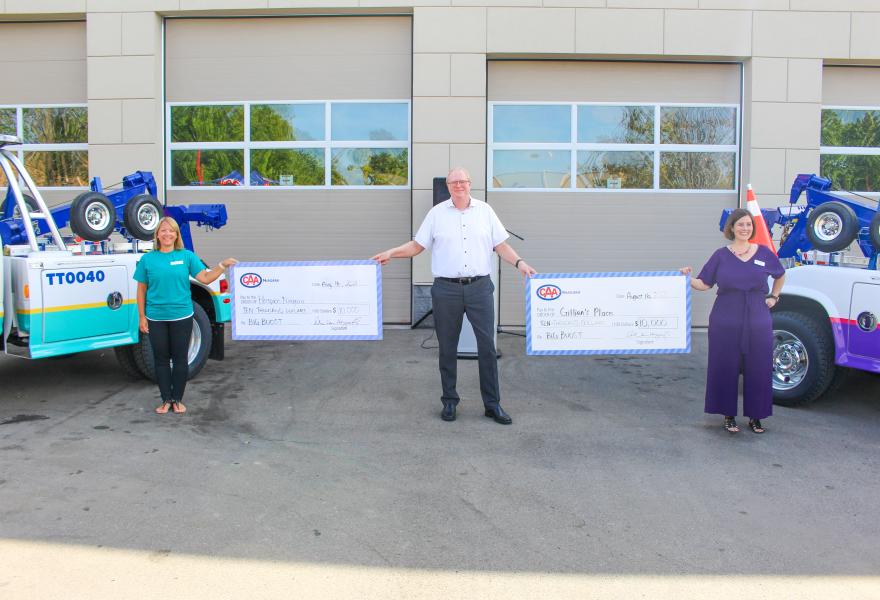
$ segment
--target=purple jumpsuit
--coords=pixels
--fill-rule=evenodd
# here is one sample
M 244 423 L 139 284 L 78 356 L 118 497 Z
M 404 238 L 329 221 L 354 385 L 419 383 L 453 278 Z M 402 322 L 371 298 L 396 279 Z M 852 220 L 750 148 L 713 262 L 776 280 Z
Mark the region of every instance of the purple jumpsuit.
M 708 340 L 708 366 L 705 405 L 705 413 L 737 416 L 739 373 L 743 373 L 743 414 L 752 419 L 761 419 L 772 415 L 772 320 L 765 299 L 768 292 L 767 277 L 780 278 L 785 271 L 776 255 L 765 246 L 759 246 L 755 254 L 749 261 L 741 261 L 726 246 L 716 250 L 707 262 L 698 276 L 706 285 L 718 285 L 717 297 L 709 317 Z

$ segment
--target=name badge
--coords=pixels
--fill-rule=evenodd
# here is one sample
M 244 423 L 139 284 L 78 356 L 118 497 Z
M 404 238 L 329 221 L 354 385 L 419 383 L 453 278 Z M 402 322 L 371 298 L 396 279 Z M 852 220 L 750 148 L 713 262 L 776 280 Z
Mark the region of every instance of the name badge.
M 754 263 L 759 266 L 765 266 L 765 262 L 756 259 L 755 261 L 754 259 Z
M 175 260 L 177 261 L 172 261 L 168 264 L 172 266 L 178 265 L 182 265 L 185 263 L 181 260 Z

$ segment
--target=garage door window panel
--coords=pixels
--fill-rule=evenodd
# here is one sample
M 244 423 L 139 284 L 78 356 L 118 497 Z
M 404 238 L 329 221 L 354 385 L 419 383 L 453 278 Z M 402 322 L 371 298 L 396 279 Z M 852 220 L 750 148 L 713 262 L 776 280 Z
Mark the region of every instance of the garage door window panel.
M 22 144 L 10 148 L 23 162 L 37 186 L 44 189 L 59 188 L 85 188 L 88 184 L 88 109 L 85 105 L 0 106 L 0 133 L 15 136 L 22 140 Z M 0 187 L 7 184 L 5 177 L 0 173 Z
M 722 190 L 729 191 L 735 188 L 736 153 L 708 152 L 660 152 L 660 185 L 663 190 Z
M 570 187 L 569 179 L 571 156 L 571 152 L 566 150 L 557 150 L 525 149 L 523 150 L 497 150 L 493 152 L 493 160 L 494 170 L 493 187 L 507 188 L 552 189 L 562 189 Z
M 258 104 L 250 106 L 250 140 L 255 141 L 323 141 L 325 137 L 325 104 Z
M 171 152 L 172 176 L 172 186 L 233 186 L 242 185 L 243 181 L 242 174 L 244 170 L 244 151 L 235 149 L 196 149 L 192 150 L 177 150 Z
M 736 110 L 731 107 L 660 107 L 660 144 L 730 145 L 736 144 Z
M 649 189 L 653 186 L 654 162 L 654 153 L 646 151 L 631 152 L 627 151 L 582 151 L 577 154 L 578 158 L 577 173 L 577 188 L 629 189 Z
M 552 103 L 529 105 L 518 103 L 490 102 L 490 189 L 581 191 L 610 190 L 628 190 L 731 191 L 735 189 L 738 157 L 738 106 L 671 105 L 636 103 Z M 562 165 L 563 157 L 571 159 L 567 166 Z M 705 172 L 690 172 L 689 169 L 699 169 Z
M 578 142 L 583 143 L 603 143 L 652 144 L 654 140 L 654 109 L 650 106 L 626 106 L 582 105 L 577 108 Z
M 494 117 L 493 140 L 498 143 L 569 143 L 571 139 L 571 108 L 567 105 L 495 105 L 494 110 Z
M 822 109 L 821 126 L 820 171 L 822 176 L 831 179 L 835 188 L 859 192 L 880 192 L 880 108 L 864 107 L 827 107 Z
M 409 183 L 409 104 L 405 102 L 371 101 L 312 101 L 308 102 L 232 102 L 207 105 L 169 104 L 168 118 L 171 122 L 169 141 L 169 164 L 172 187 L 239 185 L 250 187 L 407 187 Z

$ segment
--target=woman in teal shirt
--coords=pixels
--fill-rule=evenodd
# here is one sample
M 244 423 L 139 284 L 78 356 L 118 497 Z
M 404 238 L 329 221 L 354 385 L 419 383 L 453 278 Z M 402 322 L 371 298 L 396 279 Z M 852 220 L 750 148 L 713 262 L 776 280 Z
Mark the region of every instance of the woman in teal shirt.
M 182 400 L 188 376 L 188 353 L 193 324 L 193 311 L 189 280 L 191 276 L 203 284 L 210 284 L 221 276 L 227 267 L 237 263 L 236 259 L 228 258 L 220 262 L 217 267 L 207 269 L 199 257 L 183 247 L 179 226 L 172 217 L 163 217 L 154 235 L 154 250 L 145 254 L 137 264 L 134 279 L 138 282 L 137 297 L 141 332 L 149 336 L 154 355 L 156 376 L 163 404 L 156 408 L 156 413 L 165 414 L 171 409 L 176 413 L 187 412 Z

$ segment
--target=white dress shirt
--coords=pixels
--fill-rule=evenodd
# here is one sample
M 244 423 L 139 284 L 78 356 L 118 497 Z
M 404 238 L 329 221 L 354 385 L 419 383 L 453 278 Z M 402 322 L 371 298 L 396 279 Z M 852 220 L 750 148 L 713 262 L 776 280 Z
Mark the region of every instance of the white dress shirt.
M 471 197 L 469 207 L 461 211 L 456 208 L 451 198 L 433 207 L 425 218 L 414 238 L 417 243 L 432 252 L 432 272 L 435 277 L 469 277 L 489 274 L 492 268 L 492 253 L 497 245 L 505 241 L 509 236 L 494 211 L 487 203 Z

